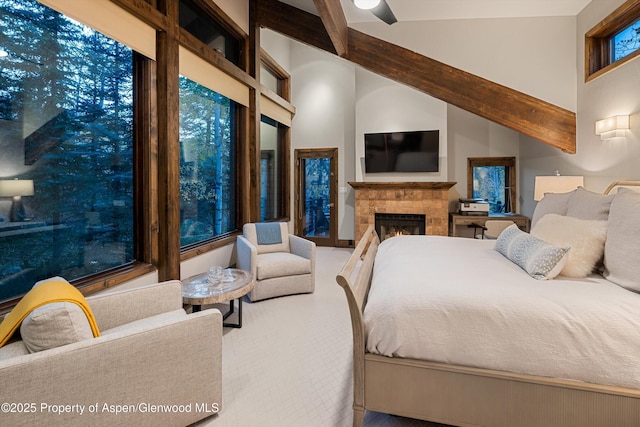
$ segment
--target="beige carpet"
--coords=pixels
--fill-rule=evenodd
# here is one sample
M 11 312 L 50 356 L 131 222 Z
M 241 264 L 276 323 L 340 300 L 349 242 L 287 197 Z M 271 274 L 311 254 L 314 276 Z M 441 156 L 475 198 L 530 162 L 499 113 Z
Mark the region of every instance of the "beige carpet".
M 312 426 L 325 427 L 352 426 L 351 330 L 348 309 L 343 291 L 335 281 L 335 277 L 350 255 L 351 250 L 319 247 L 317 251 L 317 268 L 316 291 L 312 294 L 289 296 L 251 303 L 246 300 L 243 304 L 243 327 L 239 329 L 225 328 L 223 340 L 223 400 L 220 414 L 195 425 L 200 426 L 231 427 L 303 427 Z M 436 424 L 367 411 L 364 426 L 441 426 Z M 235 315 L 228 320 L 235 321 Z

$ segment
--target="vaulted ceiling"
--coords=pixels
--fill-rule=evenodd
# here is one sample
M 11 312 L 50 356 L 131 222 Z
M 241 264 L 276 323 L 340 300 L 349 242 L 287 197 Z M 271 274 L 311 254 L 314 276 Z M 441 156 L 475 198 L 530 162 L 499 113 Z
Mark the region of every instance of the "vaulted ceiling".
M 576 120 L 575 113 L 531 96 L 445 64 L 412 51 L 358 31 L 349 27 L 345 11 L 354 14 L 351 0 L 254 0 L 257 11 L 256 24 L 271 29 L 301 42 L 340 56 L 373 72 L 414 88 L 436 98 L 553 146 L 567 153 L 576 153 Z M 522 16 L 544 16 L 544 11 L 561 8 L 565 14 L 576 14 L 591 0 L 510 0 L 521 5 Z M 457 0 L 456 4 L 462 3 L 506 4 L 497 0 Z M 405 3 L 423 3 L 414 12 L 424 11 L 424 6 L 441 0 L 404 0 Z M 397 7 L 404 2 L 388 0 L 400 20 L 406 14 Z
M 575 16 L 592 0 L 433 0 L 386 0 L 400 22 L 458 19 L 501 18 L 563 16 Z M 361 10 L 354 6 L 352 0 L 340 0 L 346 19 L 349 24 L 372 21 L 377 22 L 370 12 Z M 280 0 L 280 1 L 310 13 L 319 15 L 313 0 Z

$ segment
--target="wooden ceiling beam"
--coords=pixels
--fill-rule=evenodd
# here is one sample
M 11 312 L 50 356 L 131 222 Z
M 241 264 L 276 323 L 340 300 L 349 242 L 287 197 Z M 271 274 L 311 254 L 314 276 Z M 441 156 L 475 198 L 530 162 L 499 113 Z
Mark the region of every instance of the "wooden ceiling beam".
M 314 0 L 314 3 L 326 30 L 331 40 L 338 55 L 344 57 L 347 55 L 348 41 L 347 42 L 348 28 L 346 19 L 341 5 L 340 0 Z
M 258 25 L 280 33 L 293 39 L 328 52 L 334 54 L 338 54 L 329 35 L 325 28 L 321 19 L 317 16 L 276 0 L 249 0 L 257 3 L 257 9 L 258 15 L 257 19 Z
M 375 73 L 414 88 L 436 98 L 545 143 L 571 154 L 576 153 L 576 118 L 575 113 L 531 96 L 437 61 L 415 52 L 352 29 L 347 27 L 347 50 L 346 59 Z M 304 43 L 334 54 L 338 51 L 319 17 L 275 0 L 251 0 L 258 2 L 258 24 Z
M 350 28 L 348 37 L 349 43 L 347 59 L 373 72 L 412 87 L 448 103 L 551 145 L 567 153 L 575 153 L 576 129 L 576 118 L 575 113 L 531 96 L 437 61 L 417 53 Z

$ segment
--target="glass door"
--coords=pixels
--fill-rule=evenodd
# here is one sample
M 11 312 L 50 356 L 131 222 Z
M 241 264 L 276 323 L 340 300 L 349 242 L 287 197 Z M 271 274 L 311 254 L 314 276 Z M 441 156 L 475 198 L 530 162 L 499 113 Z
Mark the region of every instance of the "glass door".
M 336 200 L 337 188 L 337 148 L 333 149 L 301 149 L 295 150 L 296 164 L 296 234 L 313 241 L 320 246 L 336 246 L 337 240 Z

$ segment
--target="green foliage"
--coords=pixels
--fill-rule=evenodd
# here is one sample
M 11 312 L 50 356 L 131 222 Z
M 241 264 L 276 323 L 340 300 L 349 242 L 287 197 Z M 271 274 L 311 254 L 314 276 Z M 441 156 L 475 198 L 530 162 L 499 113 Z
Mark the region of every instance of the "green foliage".
M 235 229 L 235 142 L 234 138 L 235 108 L 231 100 L 193 81 L 181 76 L 179 81 L 180 91 L 180 128 L 181 162 L 180 166 L 181 224 L 182 245 L 190 244 L 217 236 Z
M 473 197 L 487 200 L 490 204 L 490 213 L 499 213 L 504 212 L 505 200 L 506 193 L 505 188 L 505 181 L 506 167 L 502 166 L 477 166 L 473 168 Z
M 33 0 L 0 0 L 0 48 L 8 54 L 0 60 L 0 88 L 3 120 L 0 124 L 0 136 L 13 153 L 24 145 L 24 160 L 13 155 L 6 159 L 20 173 L 19 177 L 34 180 L 35 194 L 24 201 L 33 220 L 50 226 L 56 232 L 35 234 L 28 239 L 20 236 L 0 238 L 0 279 L 10 271 L 35 268 L 37 279 L 59 274 L 74 279 L 133 259 L 133 53 L 129 48 L 54 11 Z M 115 253 L 88 259 L 87 246 L 91 244 L 118 249 Z M 4 256 L 8 247 L 12 247 L 11 256 Z M 92 213 L 93 223 L 88 222 L 88 213 Z M 39 251 L 33 254 L 34 244 Z

